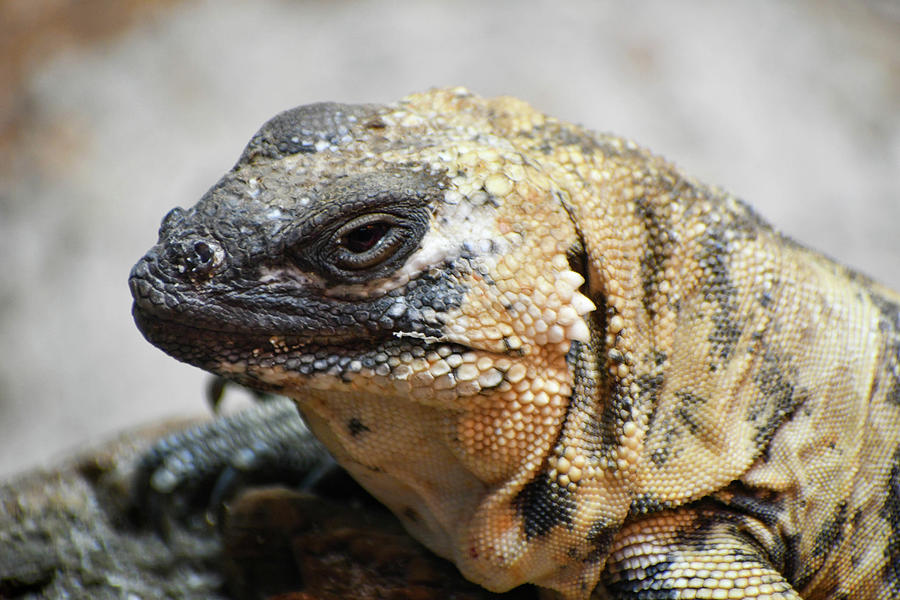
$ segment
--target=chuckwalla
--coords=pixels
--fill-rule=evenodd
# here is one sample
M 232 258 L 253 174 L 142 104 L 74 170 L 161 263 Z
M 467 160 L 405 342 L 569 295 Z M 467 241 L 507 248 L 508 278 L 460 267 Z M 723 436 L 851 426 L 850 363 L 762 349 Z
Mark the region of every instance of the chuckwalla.
M 312 104 L 286 111 L 267 122 L 248 144 L 237 164 L 189 210 L 175 209 L 163 219 L 158 242 L 134 267 L 130 280 L 136 322 L 148 340 L 176 358 L 250 386 L 292 397 L 315 434 L 349 473 L 399 517 L 412 536 L 456 564 L 464 576 L 494 591 L 532 582 L 567 598 L 727 598 L 884 599 L 900 597 L 900 295 L 780 235 L 739 199 L 693 180 L 670 164 L 625 139 L 593 133 L 542 114 L 514 98 L 482 99 L 458 88 L 409 96 L 395 105 Z

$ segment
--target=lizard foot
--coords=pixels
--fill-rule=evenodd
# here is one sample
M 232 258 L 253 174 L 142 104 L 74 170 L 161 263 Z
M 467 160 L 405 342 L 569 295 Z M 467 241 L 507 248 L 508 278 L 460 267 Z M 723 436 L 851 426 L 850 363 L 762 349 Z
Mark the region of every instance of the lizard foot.
M 174 433 L 155 442 L 142 458 L 136 470 L 133 488 L 136 521 L 147 521 L 161 529 L 169 518 L 197 526 L 220 523 L 221 511 L 238 492 L 248 487 L 277 483 L 324 495 L 337 494 L 353 496 L 358 488 L 307 429 L 291 401 L 283 398 L 274 398 L 254 404 L 244 411 Z M 351 493 L 346 486 L 354 486 Z

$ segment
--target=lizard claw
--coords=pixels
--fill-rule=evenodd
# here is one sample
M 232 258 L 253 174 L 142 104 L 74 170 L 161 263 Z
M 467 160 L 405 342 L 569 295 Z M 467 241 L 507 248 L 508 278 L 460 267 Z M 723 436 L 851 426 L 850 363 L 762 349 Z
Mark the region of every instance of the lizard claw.
M 335 468 L 335 462 L 307 429 L 291 401 L 280 397 L 255 404 L 244 411 L 174 433 L 157 441 L 142 458 L 136 470 L 133 488 L 133 498 L 138 520 L 144 520 L 163 530 L 168 519 L 189 523 L 193 526 L 207 526 L 221 521 L 221 511 L 239 491 L 252 485 L 279 483 L 291 486 L 314 487 L 323 479 L 323 474 Z

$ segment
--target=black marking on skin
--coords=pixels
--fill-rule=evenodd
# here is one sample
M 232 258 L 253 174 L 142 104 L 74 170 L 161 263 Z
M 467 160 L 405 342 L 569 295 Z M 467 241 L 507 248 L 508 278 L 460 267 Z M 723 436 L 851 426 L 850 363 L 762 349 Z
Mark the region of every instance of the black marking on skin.
M 513 348 L 508 337 L 503 337 L 502 340 L 504 347 L 504 353 L 511 356 L 515 356 L 519 357 L 524 356 L 524 350 L 521 348 Z
M 512 504 L 517 514 L 521 517 L 526 540 L 545 535 L 558 525 L 563 524 L 571 528 L 577 508 L 577 504 L 568 489 L 561 487 L 544 472 L 537 474 L 533 480 L 526 484 L 513 500 Z
M 647 236 L 646 245 L 643 253 L 640 258 L 641 277 L 643 292 L 642 303 L 651 320 L 656 315 L 653 306 L 659 297 L 659 284 L 664 281 L 666 265 L 670 258 L 674 245 L 671 235 L 672 228 L 668 215 L 664 215 L 657 211 L 661 208 L 652 204 L 642 197 L 634 200 L 635 210 L 640 221 L 644 224 Z
M 799 533 L 792 533 L 783 535 L 785 550 L 783 558 L 781 571 L 784 577 L 796 587 L 798 574 L 801 568 L 804 563 L 801 548 L 803 541 L 803 536 Z
M 362 421 L 355 417 L 348 419 L 347 428 L 350 433 L 352 437 L 356 437 L 364 432 L 369 432 L 372 430 L 362 422 Z
M 816 536 L 811 553 L 802 563 L 796 576 L 796 587 L 800 589 L 806 586 L 816 574 L 829 555 L 836 550 L 844 538 L 847 515 L 847 503 L 842 503 L 836 509 L 833 515 L 823 523 Z
M 618 365 L 626 362 L 626 357 L 617 348 L 613 348 L 608 351 L 608 357 L 610 361 Z
M 674 507 L 671 503 L 663 501 L 658 498 L 652 493 L 645 493 L 639 495 L 632 500 L 629 509 L 629 515 L 640 515 L 664 510 Z
M 588 422 L 587 433 L 598 436 L 594 438 L 601 441 L 598 454 L 608 459 L 607 466 L 611 469 L 617 469 L 617 462 L 613 459 L 623 430 L 624 424 L 630 420 L 633 410 L 633 402 L 628 387 L 621 382 L 616 381 L 612 384 L 612 388 L 607 401 L 603 404 L 598 422 Z
M 772 536 L 769 541 L 772 542 L 764 548 L 768 562 L 776 570 L 783 574 L 785 566 L 789 553 L 787 544 L 782 536 Z M 762 546 L 761 541 L 758 545 Z
M 583 562 L 588 563 L 596 563 L 602 561 L 608 556 L 610 548 L 617 532 L 618 528 L 609 525 L 602 521 L 597 521 L 591 525 L 586 538 L 591 547 L 590 551 L 584 557 Z
M 705 300 L 715 305 L 712 314 L 713 330 L 708 339 L 711 345 L 710 371 L 716 371 L 731 359 L 743 329 L 742 317 L 738 312 L 738 291 L 731 278 L 730 258 L 735 255 L 735 243 L 755 240 L 762 231 L 766 232 L 789 244 L 789 240 L 772 231 L 770 226 L 764 222 L 752 208 L 734 197 L 726 197 L 722 212 L 715 213 L 720 218 L 713 222 L 708 215 L 704 215 L 705 234 L 700 240 L 700 249 L 697 258 L 705 268 L 704 286 L 701 290 Z M 700 194 L 708 197 L 711 191 L 706 188 L 692 188 Z
M 573 341 L 566 355 L 566 361 L 573 376 L 573 390 L 569 405 L 569 410 L 575 409 L 585 416 L 584 435 L 582 439 L 589 443 L 587 450 L 590 454 L 605 458 L 610 465 L 614 465 L 613 452 L 618 444 L 614 418 L 610 413 L 613 401 L 599 403 L 599 393 L 609 385 L 607 369 L 600 367 L 603 354 L 597 350 L 605 345 L 602 340 L 607 328 L 607 305 L 604 296 L 591 294 L 591 276 L 583 239 L 579 233 L 578 240 L 567 250 L 567 259 L 570 269 L 581 274 L 586 279 L 578 291 L 591 298 L 597 308 L 588 317 L 591 339 L 589 344 Z M 563 197 L 557 193 L 557 198 L 578 230 L 573 214 Z M 597 406 L 603 404 L 603 412 L 598 416 Z
M 786 368 L 786 361 L 775 355 L 770 349 L 764 354 L 762 363 L 754 376 L 754 380 L 762 396 L 750 405 L 747 419 L 757 424 L 757 431 L 754 440 L 758 448 L 765 448 L 777 429 L 792 415 L 795 410 L 807 397 L 806 392 L 797 389 Z
M 660 418 L 658 413 L 659 395 L 663 382 L 662 375 L 656 376 L 643 376 L 638 378 L 638 383 L 642 390 L 641 394 L 642 402 L 645 396 L 653 403 L 649 419 L 648 430 L 662 437 L 661 444 L 650 452 L 650 459 L 657 467 L 661 467 L 673 457 L 679 454 L 679 448 L 683 445 L 678 441 L 686 432 L 695 435 L 702 430 L 702 424 L 697 417 L 697 409 L 709 401 L 705 398 L 694 394 L 686 390 L 678 390 L 674 394 L 676 400 L 670 415 Z
M 611 396 L 608 402 L 599 402 L 600 390 L 606 390 L 611 384 L 607 368 L 601 368 L 603 358 L 599 349 L 605 347 L 604 338 L 607 330 L 608 308 L 605 296 L 591 293 L 591 273 L 583 239 L 579 230 L 577 242 L 567 250 L 567 259 L 570 269 L 581 274 L 585 280 L 579 291 L 594 302 L 596 309 L 587 316 L 592 340 L 587 346 L 579 342 L 573 342 L 566 356 L 566 361 L 573 374 L 574 385 L 570 406 L 578 406 L 578 410 L 585 416 L 584 439 L 590 442 L 589 452 L 596 456 L 605 458 L 610 468 L 615 468 L 616 461 L 612 459 L 618 442 L 615 412 L 616 399 Z M 556 195 L 578 231 L 578 227 L 571 209 L 561 195 Z M 601 414 L 597 415 L 597 407 L 602 404 L 603 408 Z M 608 350 L 608 357 L 612 357 L 613 350 Z
M 649 405 L 648 434 L 661 427 L 657 420 L 659 401 L 659 396 L 665 381 L 663 372 L 641 375 L 636 378 L 636 383 L 639 388 L 639 402 L 643 405 Z M 664 444 L 652 451 L 650 457 L 652 462 L 658 467 L 664 465 L 670 457 L 670 432 L 666 432 Z
M 668 553 L 663 557 L 652 557 L 650 564 L 638 563 L 638 557 L 632 557 L 625 563 L 634 566 L 640 565 L 639 569 L 631 568 L 617 572 L 615 579 L 611 578 L 609 571 L 604 571 L 605 594 L 601 597 L 613 600 L 676 600 L 681 597 L 683 590 L 679 588 L 676 580 L 672 575 L 673 566 L 682 559 L 678 550 Z
M 566 358 L 574 377 L 573 393 L 569 404 L 584 414 L 584 434 L 582 438 L 586 451 L 592 456 L 605 458 L 609 462 L 614 462 L 612 452 L 617 443 L 614 417 L 610 415 L 610 403 L 604 403 L 601 414 L 597 414 L 598 407 L 596 401 L 603 377 L 596 367 L 596 353 L 593 344 L 586 345 L 574 341 Z
M 869 297 L 882 314 L 887 325 L 895 332 L 900 332 L 900 304 L 888 299 L 881 295 L 874 292 L 870 292 Z
M 881 575 L 883 580 L 888 583 L 895 594 L 900 594 L 900 446 L 894 452 L 890 460 L 891 469 L 887 484 L 886 497 L 879 514 L 886 520 L 890 528 L 890 534 L 884 552 L 885 563 Z
M 639 395 L 641 402 L 646 402 L 654 406 L 658 404 L 659 394 L 663 387 L 665 380 L 664 374 L 660 372 L 655 372 L 657 373 L 641 375 L 636 378 L 636 382 L 640 390 Z M 652 415 L 650 421 L 652 424 Z
M 671 456 L 670 445 L 671 436 L 667 433 L 664 439 L 664 444 L 661 446 L 653 450 L 650 457 L 655 466 L 662 467 L 668 461 Z
M 413 522 L 417 522 L 421 519 L 418 513 L 414 508 L 407 506 L 402 511 L 403 516 L 409 520 Z
M 725 494 L 718 494 L 715 499 L 726 507 L 751 517 L 770 527 L 774 527 L 779 524 L 784 512 L 784 504 L 779 498 L 777 493 L 763 490 L 751 490 L 740 483 L 734 483 L 724 490 Z M 725 501 L 723 497 L 729 498 Z
M 483 186 L 478 190 L 485 195 L 483 203 L 493 208 L 500 208 L 501 203 L 496 196 L 488 192 L 484 186 Z
M 888 402 L 896 406 L 900 406 L 900 305 L 888 300 L 877 294 L 870 292 L 870 298 L 880 311 L 883 316 L 878 325 L 887 343 L 885 365 L 880 371 L 887 373 L 887 380 L 886 398 Z
M 696 410 L 709 401 L 705 398 L 694 394 L 685 390 L 677 390 L 674 395 L 679 402 L 675 405 L 674 412 L 674 416 L 680 420 L 686 427 L 689 433 L 695 435 L 700 429 L 701 425 L 697 418 Z
M 886 395 L 888 401 L 895 405 L 900 406 L 900 376 L 894 375 L 892 378 L 891 386 Z M 894 364 L 900 366 L 900 359 Z
M 718 368 L 717 359 L 727 363 L 732 356 L 742 330 L 741 323 L 735 320 L 738 311 L 737 290 L 731 279 L 728 257 L 732 251 L 726 232 L 727 224 L 708 225 L 706 234 L 701 241 L 701 250 L 698 257 L 707 270 L 703 292 L 705 300 L 715 305 L 712 314 L 713 329 L 708 338 L 712 351 L 710 370 L 714 371 Z
M 604 296 L 596 295 L 593 300 L 598 309 L 589 314 L 589 324 L 592 340 L 589 344 L 573 341 L 565 358 L 573 377 L 573 388 L 568 410 L 576 410 L 585 417 L 582 440 L 589 444 L 585 450 L 592 456 L 604 458 L 609 468 L 615 468 L 614 452 L 618 444 L 618 434 L 616 428 L 615 407 L 616 401 L 612 398 L 604 403 L 600 401 L 602 390 L 607 390 L 611 383 L 608 374 L 608 370 L 599 366 L 603 355 L 599 349 L 604 347 L 602 339 L 606 330 L 606 304 Z M 570 251 L 568 258 L 571 266 L 585 268 L 578 261 L 585 260 L 579 250 L 580 246 Z M 586 280 L 581 292 L 589 296 L 589 272 L 581 271 Z M 598 410 L 602 405 L 602 412 L 598 414 Z

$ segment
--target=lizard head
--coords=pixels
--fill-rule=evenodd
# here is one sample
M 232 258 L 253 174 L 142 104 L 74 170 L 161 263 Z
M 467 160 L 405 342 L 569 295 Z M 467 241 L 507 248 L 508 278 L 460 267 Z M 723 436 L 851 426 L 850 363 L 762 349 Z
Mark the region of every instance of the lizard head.
M 544 173 L 522 155 L 497 127 L 499 109 L 458 90 L 412 97 L 398 106 L 314 104 L 287 111 L 266 123 L 250 142 L 237 164 L 190 209 L 173 209 L 161 223 L 158 243 L 135 265 L 130 277 L 136 323 L 148 339 L 178 359 L 255 386 L 290 394 L 295 387 L 411 394 L 425 388 L 426 396 L 475 395 L 509 387 L 507 372 L 524 357 L 550 349 L 561 357 L 569 351 L 572 340 L 589 341 L 584 318 L 595 306 L 577 291 L 585 279 L 569 265 L 577 239 L 575 229 Z M 510 113 L 509 119 L 541 115 Z M 439 378 L 447 388 L 433 388 Z

